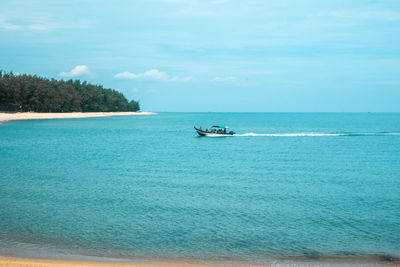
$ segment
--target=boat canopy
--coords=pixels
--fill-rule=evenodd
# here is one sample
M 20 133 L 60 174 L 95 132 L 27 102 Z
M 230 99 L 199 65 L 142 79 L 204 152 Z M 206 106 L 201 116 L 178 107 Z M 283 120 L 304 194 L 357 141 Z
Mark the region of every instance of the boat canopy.
M 230 128 L 227 126 L 212 126 L 212 128 L 222 128 L 220 129 Z

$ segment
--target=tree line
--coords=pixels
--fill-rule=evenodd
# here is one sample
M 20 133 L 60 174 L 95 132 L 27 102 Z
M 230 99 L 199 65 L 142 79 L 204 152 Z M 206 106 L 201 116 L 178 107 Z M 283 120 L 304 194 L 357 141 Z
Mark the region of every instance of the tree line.
M 0 70 L 0 111 L 20 111 L 25 112 L 29 111 L 40 112 L 105 112 L 128 111 L 137 111 L 141 109 L 137 101 L 128 101 L 124 95 L 116 90 L 103 88 L 101 85 L 95 85 L 77 80 L 60 80 L 43 78 L 35 75 L 16 75 L 11 72 L 7 73 Z

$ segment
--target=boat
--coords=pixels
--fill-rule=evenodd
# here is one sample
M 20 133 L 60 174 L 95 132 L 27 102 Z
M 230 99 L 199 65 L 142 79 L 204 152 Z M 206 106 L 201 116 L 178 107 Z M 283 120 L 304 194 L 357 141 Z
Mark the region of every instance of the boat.
M 213 126 L 209 129 L 202 129 L 202 127 L 198 128 L 197 129 L 195 125 L 194 128 L 200 137 L 201 136 L 231 136 L 235 134 L 236 133 L 232 131 L 228 131 L 229 127 L 227 126 Z

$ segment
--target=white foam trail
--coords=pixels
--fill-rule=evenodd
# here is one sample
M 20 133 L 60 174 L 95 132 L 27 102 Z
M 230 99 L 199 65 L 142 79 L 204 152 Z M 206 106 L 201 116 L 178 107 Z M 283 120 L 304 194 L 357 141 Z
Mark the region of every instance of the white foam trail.
M 276 133 L 264 134 L 250 133 L 246 133 L 244 134 L 236 134 L 233 136 L 261 136 L 280 137 L 289 137 L 308 136 L 337 136 L 346 135 L 344 134 L 339 134 L 321 133 Z
M 260 137 L 264 136 L 271 137 L 304 137 L 308 136 L 312 137 L 335 136 L 379 136 L 396 135 L 400 135 L 400 133 L 399 132 L 395 132 L 373 133 L 326 133 L 311 132 L 307 133 L 264 133 L 260 134 L 254 133 L 234 134 L 233 136 L 252 137 Z
M 390 132 L 362 133 L 349 133 L 351 132 L 345 133 L 347 132 L 339 133 L 326 133 L 314 132 L 292 133 L 257 133 L 249 132 L 251 133 L 237 134 L 232 135 L 216 134 L 209 134 L 206 136 L 211 137 L 233 137 L 231 136 L 240 137 L 315 137 L 342 136 L 354 136 L 352 137 L 359 136 L 385 136 L 400 135 L 400 132 Z
M 400 133 L 395 132 L 393 133 L 386 133 L 383 135 L 400 135 Z
M 229 135 L 225 134 L 227 135 L 223 134 L 207 134 L 207 137 L 226 137 L 237 136 L 235 135 Z

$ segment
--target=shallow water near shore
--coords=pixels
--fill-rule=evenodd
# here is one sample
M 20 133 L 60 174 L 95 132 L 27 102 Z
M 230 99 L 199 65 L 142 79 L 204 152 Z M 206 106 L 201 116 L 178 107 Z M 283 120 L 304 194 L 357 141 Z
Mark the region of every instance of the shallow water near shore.
M 73 255 L 118 258 L 188 259 L 210 261 L 230 261 L 262 263 L 291 258 L 313 260 L 328 258 L 369 258 L 386 261 L 400 257 L 400 114 L 337 113 L 160 113 L 154 116 L 141 116 L 8 122 L 0 127 L 0 255 L 22 256 L 39 255 Z M 228 137 L 197 137 L 193 125 L 208 127 L 215 124 L 229 125 L 238 134 Z

